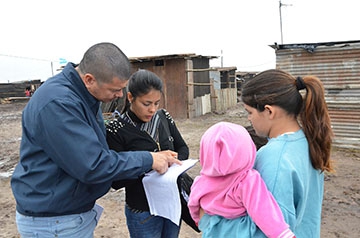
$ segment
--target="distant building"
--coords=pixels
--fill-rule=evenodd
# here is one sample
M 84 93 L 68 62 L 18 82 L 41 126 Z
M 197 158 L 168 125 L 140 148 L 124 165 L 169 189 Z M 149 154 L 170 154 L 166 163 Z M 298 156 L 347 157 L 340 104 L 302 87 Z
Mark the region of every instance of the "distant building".
M 11 83 L 0 83 L 0 98 L 5 99 L 10 98 L 16 98 L 27 97 L 26 93 L 25 92 L 27 88 L 30 92 L 30 96 L 32 95 L 41 84 L 41 82 L 38 78 L 38 80 L 20 81 L 21 82 Z

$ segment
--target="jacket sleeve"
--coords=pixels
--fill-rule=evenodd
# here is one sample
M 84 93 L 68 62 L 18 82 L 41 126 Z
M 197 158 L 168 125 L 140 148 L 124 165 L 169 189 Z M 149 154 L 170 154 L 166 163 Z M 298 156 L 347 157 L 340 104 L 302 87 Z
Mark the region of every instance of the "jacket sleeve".
M 281 210 L 279 214 L 279 208 L 271 196 L 269 201 L 266 201 L 271 194 L 267 191 L 266 187 L 260 176 L 252 174 L 247 180 L 240 184 L 236 190 L 236 194 L 241 197 L 236 200 L 241 200 L 248 213 L 247 215 L 232 219 L 226 219 L 220 216 L 205 214 L 199 222 L 199 227 L 204 237 L 224 237 L 224 233 L 229 237 L 267 237 L 264 232 L 271 237 L 293 237 L 293 233 L 289 229 L 287 225 L 283 220 L 281 213 Z M 272 229 L 277 230 L 279 223 L 282 227 L 278 230 L 285 230 L 283 233 L 276 235 Z M 262 189 L 258 189 L 258 187 L 262 187 Z
M 249 170 L 246 176 L 242 182 L 240 191 L 241 191 L 241 199 L 246 209 L 248 214 L 260 229 L 264 232 L 266 236 L 271 238 L 282 237 L 291 237 L 295 235 L 290 231 L 289 226 L 285 221 L 281 210 L 276 201 L 270 192 L 267 188 L 265 183 L 262 179 L 259 173 L 255 170 Z
M 148 152 L 122 152 L 118 153 L 108 148 L 106 141 L 104 127 L 95 119 L 88 118 L 97 116 L 84 112 L 84 105 L 77 103 L 69 102 L 64 99 L 51 102 L 40 111 L 36 118 L 37 123 L 34 127 L 40 135 L 37 142 L 45 151 L 48 156 L 62 169 L 72 176 L 84 183 L 92 184 L 106 182 L 119 179 L 130 179 L 135 178 L 152 168 L 152 155 Z

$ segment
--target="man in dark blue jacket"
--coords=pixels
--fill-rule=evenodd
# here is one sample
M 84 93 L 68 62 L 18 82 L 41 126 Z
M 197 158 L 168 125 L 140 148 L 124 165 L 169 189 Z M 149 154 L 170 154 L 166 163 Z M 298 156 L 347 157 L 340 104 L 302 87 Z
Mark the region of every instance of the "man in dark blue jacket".
M 22 122 L 22 139 L 20 149 L 20 162 L 16 167 L 11 180 L 12 190 L 17 204 L 16 220 L 19 232 L 24 238 L 37 233 L 37 237 L 92 237 L 101 212 L 94 202 L 108 191 L 113 180 L 133 179 L 152 169 L 164 174 L 171 163 L 179 163 L 176 152 L 168 151 L 155 153 L 149 152 L 126 152 L 118 153 L 109 149 L 106 140 L 104 122 L 99 102 L 108 102 L 123 95 L 122 90 L 126 85 L 131 72 L 128 58 L 118 47 L 110 43 L 99 43 L 89 48 L 78 66 L 68 62 L 62 72 L 47 80 L 34 94 L 23 111 Z

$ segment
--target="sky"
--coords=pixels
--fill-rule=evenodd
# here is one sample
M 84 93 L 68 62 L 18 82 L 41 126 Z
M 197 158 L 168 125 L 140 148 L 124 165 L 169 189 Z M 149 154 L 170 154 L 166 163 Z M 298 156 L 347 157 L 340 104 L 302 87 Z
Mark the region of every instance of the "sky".
M 151 56 L 193 53 L 206 56 L 216 56 L 220 58 L 210 60 L 210 66 L 237 67 L 237 71 L 261 71 L 275 67 L 275 51 L 269 45 L 277 44 L 308 43 L 360 40 L 360 32 L 357 28 L 360 21 L 359 7 L 360 1 L 356 0 L 281 0 L 282 5 L 279 9 L 279 0 L 180 0 L 104 0 L 100 1 L 90 0 L 14 0 L 0 2 L 0 83 L 37 79 L 44 80 L 57 73 L 59 68 L 65 61 L 78 63 L 87 49 L 94 44 L 101 42 L 113 42 L 129 57 Z M 282 32 L 280 25 L 280 18 L 282 23 Z

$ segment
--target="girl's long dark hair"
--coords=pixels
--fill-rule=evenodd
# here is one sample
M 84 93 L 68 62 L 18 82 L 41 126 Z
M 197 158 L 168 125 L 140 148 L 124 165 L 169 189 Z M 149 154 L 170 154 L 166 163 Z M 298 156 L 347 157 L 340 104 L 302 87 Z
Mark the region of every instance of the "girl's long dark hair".
M 322 171 L 328 171 L 332 172 L 333 168 L 330 156 L 332 140 L 333 136 L 330 119 L 324 95 L 324 89 L 320 80 L 314 76 L 307 76 L 297 79 L 290 74 L 281 70 L 275 69 L 265 71 L 259 74 L 245 83 L 242 89 L 242 102 L 263 112 L 265 105 L 276 105 L 284 109 L 288 114 L 298 118 L 308 141 L 311 160 L 313 167 Z M 302 89 L 307 89 L 303 97 L 298 90 Z

